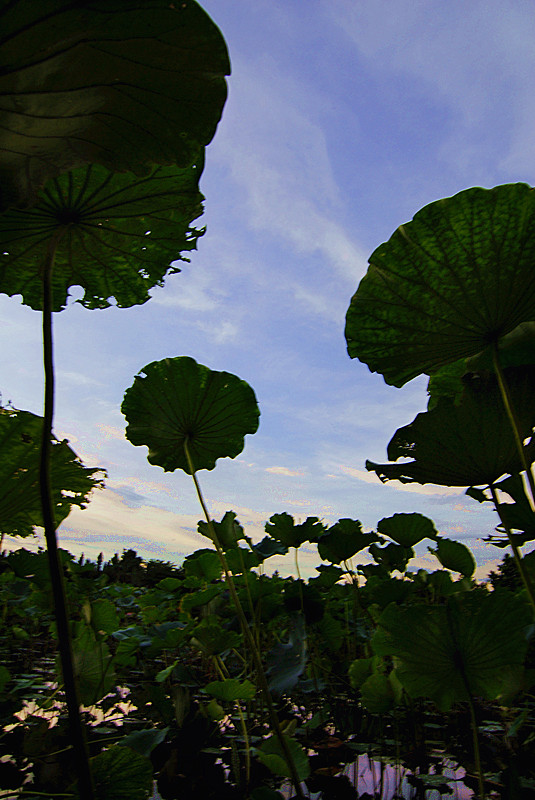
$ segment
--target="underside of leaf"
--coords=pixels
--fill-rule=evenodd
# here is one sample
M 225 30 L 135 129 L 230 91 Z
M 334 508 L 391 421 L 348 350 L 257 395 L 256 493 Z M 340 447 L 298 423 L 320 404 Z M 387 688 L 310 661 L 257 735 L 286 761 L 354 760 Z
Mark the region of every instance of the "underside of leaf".
M 202 161 L 184 169 L 176 167 L 158 167 L 145 177 L 137 177 L 131 173 L 111 173 L 103 167 L 92 165 L 67 173 L 47 184 L 34 207 L 9 211 L 0 216 L 0 291 L 10 296 L 21 294 L 24 303 L 37 310 L 42 309 L 43 283 L 43 268 L 48 249 L 55 241 L 55 255 L 52 275 L 53 293 L 53 310 L 58 311 L 65 307 L 70 288 L 76 286 L 84 288 L 82 304 L 88 308 L 106 308 L 113 298 L 121 308 L 148 301 L 150 288 L 162 284 L 165 276 L 180 271 L 174 262 L 188 259 L 182 254 L 196 248 L 197 239 L 204 232 L 190 227 L 192 221 L 202 214 L 202 196 L 198 187 L 203 165 Z
M 147 174 L 155 164 L 186 167 L 193 163 L 214 135 L 227 94 L 225 76 L 231 71 L 226 46 L 220 30 L 194 0 L 171 3 L 166 0 L 146 0 L 142 4 L 133 0 L 88 0 L 82 4 L 63 0 L 41 0 L 33 3 L 11 0 L 0 13 L 2 40 L 0 52 L 0 209 L 33 204 L 36 192 L 51 178 L 88 163 L 98 163 L 113 171 L 130 170 L 138 174 Z
M 149 449 L 148 459 L 150 463 L 160 466 L 166 471 L 181 469 L 192 474 L 185 450 L 186 443 L 195 469 L 214 469 L 216 460 L 221 457 L 235 457 L 243 450 L 245 434 L 256 432 L 260 413 L 253 390 L 246 382 L 229 373 L 213 371 L 188 357 L 178 357 L 151 363 L 144 368 L 124 395 L 122 410 L 128 422 L 126 437 L 135 445 L 146 445 Z
M 523 323 L 535 320 L 535 192 L 525 184 L 507 184 L 490 190 L 473 188 L 426 206 L 417 213 L 412 221 L 400 227 L 387 242 L 379 246 L 370 257 L 370 266 L 351 301 L 346 320 L 346 337 L 349 355 L 360 359 L 373 371 L 382 373 L 387 383 L 400 386 L 422 373 L 430 374 L 443 365 L 476 355 Z
M 366 462 L 366 468 L 375 472 L 382 481 L 395 479 L 405 482 L 429 483 L 451 486 L 472 486 L 489 485 L 505 474 L 514 473 L 522 469 L 510 428 L 510 423 L 505 414 L 496 379 L 493 375 L 475 375 L 465 377 L 463 395 L 459 403 L 443 397 L 432 410 L 418 415 L 409 425 L 398 429 L 387 447 L 388 458 L 393 462 L 403 459 L 410 459 L 400 463 L 378 464 L 370 461 Z M 506 373 L 522 437 L 528 439 L 535 424 L 535 408 L 533 404 L 533 395 L 535 391 L 535 367 L 507 368 Z M 527 446 L 526 453 L 529 463 L 533 460 L 533 447 Z

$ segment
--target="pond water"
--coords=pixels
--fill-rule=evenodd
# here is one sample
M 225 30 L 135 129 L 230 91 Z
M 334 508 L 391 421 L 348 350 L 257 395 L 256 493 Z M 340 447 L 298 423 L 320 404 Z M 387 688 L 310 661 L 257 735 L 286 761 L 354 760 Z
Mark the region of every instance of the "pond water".
M 357 757 L 355 761 L 348 765 L 338 774 L 347 776 L 351 784 L 356 787 L 358 795 L 368 794 L 381 800 L 391 800 L 395 797 L 400 797 L 404 800 L 412 800 L 416 797 L 417 791 L 408 781 L 411 771 L 400 766 L 395 767 L 369 758 L 365 753 Z M 443 794 L 436 788 L 426 789 L 425 799 L 430 800 L 471 800 L 474 796 L 473 791 L 464 785 L 463 779 L 466 770 L 446 761 L 443 766 L 443 773 L 447 778 L 447 782 L 453 792 Z M 305 785 L 303 784 L 304 795 L 311 800 L 321 800 L 321 793 L 308 793 Z M 293 796 L 290 786 L 286 784 L 281 790 L 286 800 Z
M 357 788 L 358 795 L 368 794 L 381 800 L 391 800 L 395 797 L 411 800 L 416 797 L 416 790 L 408 781 L 410 771 L 402 767 L 393 767 L 378 761 L 370 760 L 367 755 L 361 755 L 353 762 L 345 767 L 339 775 L 346 775 L 353 786 Z M 427 789 L 425 795 L 426 800 L 472 800 L 474 794 L 472 790 L 465 786 L 462 780 L 465 774 L 465 770 L 454 765 L 448 766 L 449 761 L 444 763 L 443 774 L 449 778 L 448 783 L 453 792 L 443 794 L 436 788 Z M 321 793 L 312 793 L 308 792 L 306 785 L 302 783 L 303 793 L 310 800 L 321 800 Z M 289 784 L 284 784 L 280 790 L 286 800 L 294 795 Z M 155 784 L 153 794 L 149 800 L 162 800 Z M 383 792 L 379 795 L 381 784 L 381 771 Z
M 416 797 L 417 791 L 409 782 L 411 771 L 401 766 L 394 766 L 369 758 L 367 754 L 361 754 L 338 774 L 347 777 L 352 785 L 356 787 L 358 796 L 367 794 L 380 800 L 393 800 L 397 798 L 412 800 Z M 129 712 L 135 711 L 136 707 L 128 699 L 129 689 L 117 687 L 116 695 L 111 694 L 107 696 L 116 700 L 105 712 L 97 706 L 84 708 L 91 720 L 89 725 L 98 725 L 104 722 L 120 727 L 128 716 Z M 426 788 L 425 800 L 472 800 L 474 793 L 462 782 L 466 771 L 452 762 L 444 761 L 442 771 L 452 792 L 442 793 L 436 788 Z M 21 724 L 29 717 L 40 717 L 46 720 L 50 728 L 54 727 L 60 712 L 64 707 L 64 702 L 56 699 L 45 708 L 35 701 L 25 701 L 22 709 L 14 715 L 16 722 L 5 727 L 4 730 L 11 730 Z M 285 800 L 289 800 L 294 794 L 290 785 L 287 781 L 280 789 Z M 310 793 L 305 784 L 302 784 L 303 794 L 310 800 L 321 800 L 321 793 Z M 155 783 L 150 800 L 162 800 Z M 57 688 L 55 684 L 49 683 L 46 688 L 51 689 Z M 5 793 L 0 790 L 0 798 Z

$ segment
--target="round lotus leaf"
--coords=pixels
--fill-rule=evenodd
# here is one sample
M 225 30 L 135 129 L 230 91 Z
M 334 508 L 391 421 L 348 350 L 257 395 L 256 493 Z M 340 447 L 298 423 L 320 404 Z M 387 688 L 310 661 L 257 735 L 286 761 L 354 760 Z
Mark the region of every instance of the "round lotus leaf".
M 187 168 L 158 167 L 145 177 L 137 177 L 131 173 L 112 173 L 97 164 L 80 168 L 49 182 L 32 208 L 10 210 L 0 216 L 0 292 L 11 296 L 20 294 L 24 303 L 37 311 L 43 308 L 43 267 L 50 244 L 56 244 L 52 275 L 53 311 L 60 311 L 65 307 L 70 287 L 79 286 L 85 291 L 81 303 L 88 308 L 106 308 L 113 297 L 120 308 L 147 302 L 152 286 L 162 285 L 165 275 L 180 272 L 174 262 L 188 260 L 181 252 L 195 250 L 197 239 L 204 231 L 190 228 L 192 221 L 201 215 L 203 198 L 198 187 L 203 164 L 202 160 Z
M 377 526 L 377 531 L 382 534 L 388 536 L 403 547 L 410 548 L 426 538 L 436 539 L 437 533 L 434 523 L 430 519 L 419 513 L 397 513 L 390 517 L 381 519 Z
M 346 320 L 346 337 L 349 355 L 366 363 L 372 371 L 381 373 L 389 384 L 401 386 L 421 373 L 431 374 L 443 365 L 476 355 L 523 323 L 535 320 L 535 192 L 527 184 L 504 184 L 492 189 L 472 188 L 426 206 L 417 213 L 412 221 L 399 227 L 389 240 L 378 247 L 370 257 L 370 266 L 351 301 Z
M 231 72 L 224 37 L 205 11 L 194 1 L 172 3 L 167 0 L 85 0 L 84 4 L 61 0 L 41 2 L 10 0 L 0 11 L 2 38 L 0 49 L 0 91 L 3 99 L 0 111 L 0 207 L 32 205 L 37 192 L 47 180 L 88 163 L 100 164 L 109 170 L 147 174 L 155 164 L 189 166 L 214 135 L 227 94 L 225 75 Z
M 186 443 L 195 469 L 213 469 L 218 458 L 235 457 L 244 449 L 244 435 L 257 432 L 260 414 L 254 392 L 246 382 L 229 373 L 213 371 L 189 357 L 176 357 L 154 362 L 143 368 L 131 387 L 125 393 L 122 409 L 127 421 L 126 435 L 129 441 L 136 446 L 145 445 L 149 448 L 148 461 L 168 471 L 180 469 L 191 475 L 185 451 Z
M 470 592 L 450 598 L 444 606 L 419 605 L 403 608 L 392 604 L 386 608 L 379 620 L 379 626 L 372 640 L 372 648 L 377 655 L 395 657 L 399 662 L 396 673 L 410 697 L 427 697 L 433 699 L 442 710 L 449 710 L 453 702 L 466 700 L 473 695 L 491 700 L 496 698 L 507 688 L 508 680 L 521 670 L 527 646 L 526 629 L 530 621 L 530 608 L 523 599 L 508 592 L 496 592 L 487 594 Z

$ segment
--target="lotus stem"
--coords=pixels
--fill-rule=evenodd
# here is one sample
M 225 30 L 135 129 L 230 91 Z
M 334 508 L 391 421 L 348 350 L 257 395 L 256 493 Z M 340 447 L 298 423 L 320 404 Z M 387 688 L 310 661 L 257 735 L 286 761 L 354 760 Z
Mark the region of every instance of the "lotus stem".
M 470 713 L 471 725 L 473 744 L 475 771 L 476 770 L 478 781 L 479 800 L 485 800 L 485 791 L 481 763 L 477 722 L 471 687 L 467 677 L 466 672 L 462 658 L 459 658 L 457 665 L 465 690 Z M 453 625 L 450 613 L 449 606 L 446 606 L 446 613 L 451 636 L 454 646 L 457 647 L 457 635 Z
M 45 379 L 44 402 L 44 415 L 40 457 L 39 484 L 50 577 L 53 595 L 59 647 L 69 724 L 77 770 L 79 792 L 81 800 L 94 800 L 94 792 L 86 741 L 79 710 L 79 704 L 75 676 L 62 566 L 59 556 L 50 479 L 50 460 L 54 407 L 54 381 L 52 311 L 53 307 L 52 276 L 57 246 L 64 231 L 60 231 L 50 241 L 47 251 L 44 269 L 43 284 L 43 359 Z
M 518 421 L 515 413 L 509 388 L 502 368 L 499 361 L 498 344 L 494 341 L 492 350 L 493 360 L 493 364 L 504 406 L 513 431 L 514 439 L 522 467 L 529 485 L 529 490 L 526 494 L 532 510 L 535 511 L 535 480 L 530 466 L 527 461 L 523 443 L 520 434 Z
M 241 703 L 238 699 L 235 706 L 240 720 L 240 724 L 244 740 L 245 752 L 245 784 L 246 790 L 248 793 L 250 780 L 251 755 L 250 740 L 242 708 L 241 707 Z M 223 681 L 230 676 L 219 656 L 214 656 L 214 663 L 219 674 Z
M 273 730 L 279 742 L 286 762 L 290 771 L 296 794 L 301 800 L 305 800 L 294 760 L 288 746 L 277 716 L 265 674 L 259 650 L 250 629 L 235 587 L 233 577 L 203 497 L 190 452 L 187 439 L 184 439 L 184 450 L 188 466 L 193 479 L 197 495 L 200 503 L 213 541 L 220 560 L 229 590 L 244 636 L 253 658 L 257 679 L 268 709 L 270 719 Z
M 485 800 L 485 791 L 481 764 L 478 731 L 475 709 L 471 694 L 469 692 L 468 697 L 468 702 L 470 713 L 473 742 L 475 768 L 477 772 L 479 796 L 480 800 Z
M 514 560 L 526 591 L 535 617 L 535 592 L 529 576 L 525 569 L 521 553 L 514 540 L 511 530 L 505 523 L 501 513 L 501 504 L 499 500 L 495 486 L 492 484 L 489 486 L 495 507 L 507 536 L 510 545 L 513 553 Z

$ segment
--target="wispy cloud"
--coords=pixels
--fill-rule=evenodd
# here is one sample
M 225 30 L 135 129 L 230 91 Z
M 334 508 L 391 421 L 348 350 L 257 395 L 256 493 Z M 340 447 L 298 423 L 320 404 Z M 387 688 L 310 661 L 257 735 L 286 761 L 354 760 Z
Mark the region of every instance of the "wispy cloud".
M 222 294 L 222 287 L 218 286 L 211 278 L 211 270 L 207 267 L 201 270 L 197 270 L 192 267 L 185 267 L 187 271 L 187 281 L 181 275 L 177 281 L 171 282 L 164 290 L 160 289 L 153 290 L 152 303 L 166 308 L 177 309 L 197 314 L 201 312 L 210 312 L 217 308 L 221 300 Z
M 147 557 L 181 560 L 188 553 L 202 546 L 203 539 L 197 532 L 198 515 L 189 515 L 177 514 L 147 505 L 130 506 L 118 492 L 108 489 L 95 495 L 86 510 L 73 509 L 66 521 L 60 526 L 59 537 L 61 545 L 68 548 L 75 546 L 78 551 L 81 547 L 88 556 L 94 557 L 102 550 L 107 558 L 123 548 L 134 548 Z
M 287 476 L 292 477 L 303 476 L 304 474 L 302 471 L 292 470 L 288 468 L 280 466 L 274 466 L 266 468 L 266 472 L 274 474 Z
M 98 423 L 97 427 L 103 437 L 108 440 L 111 439 L 122 441 L 126 440 L 125 439 L 125 428 L 119 428 L 103 423 Z
M 234 59 L 234 90 L 225 113 L 225 125 L 217 142 L 218 156 L 229 165 L 233 180 L 246 192 L 242 207 L 253 229 L 269 231 L 271 235 L 291 245 L 295 252 L 302 254 L 318 253 L 343 280 L 353 287 L 366 270 L 366 256 L 338 219 L 344 204 L 332 170 L 324 132 L 317 118 L 317 110 L 323 106 L 319 98 L 311 98 L 308 88 L 284 74 L 274 58 L 263 56 L 254 64 L 242 65 L 238 57 Z M 234 144 L 238 130 L 241 146 L 237 150 Z
M 454 5 L 423 1 L 409 3 L 405 0 L 377 0 L 373 3 L 355 3 L 349 0 L 329 5 L 325 12 L 353 42 L 360 57 L 373 65 L 374 74 L 393 75 L 410 79 L 403 87 L 407 92 L 427 94 L 431 105 L 441 104 L 450 111 L 452 125 L 443 126 L 443 142 L 439 155 L 469 175 L 485 159 L 498 159 L 500 168 L 505 172 L 528 170 L 531 180 L 535 165 L 535 147 L 532 134 L 535 117 L 535 100 L 532 89 L 535 60 L 533 41 L 535 34 L 535 18 L 528 6 L 507 0 L 476 0 L 470 4 Z

